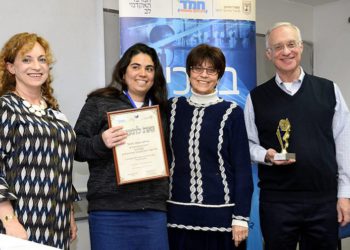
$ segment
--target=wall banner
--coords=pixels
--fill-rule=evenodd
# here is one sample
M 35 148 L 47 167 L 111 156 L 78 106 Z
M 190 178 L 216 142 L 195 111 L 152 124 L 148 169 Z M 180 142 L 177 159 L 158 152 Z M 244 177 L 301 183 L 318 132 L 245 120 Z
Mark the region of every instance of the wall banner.
M 255 5 L 255 0 L 123 0 L 119 2 L 121 55 L 129 47 L 137 42 L 142 42 L 156 49 L 164 69 L 168 86 L 169 96 L 188 96 L 190 92 L 189 82 L 186 74 L 185 63 L 187 55 L 192 48 L 201 43 L 206 43 L 221 48 L 226 58 L 226 70 L 218 86 L 219 95 L 227 100 L 234 101 L 243 108 L 249 91 L 256 86 Z M 248 249 L 255 250 L 262 249 L 257 201 L 258 191 L 254 191 L 249 237 L 248 242 Z M 256 175 L 254 181 L 256 186 Z

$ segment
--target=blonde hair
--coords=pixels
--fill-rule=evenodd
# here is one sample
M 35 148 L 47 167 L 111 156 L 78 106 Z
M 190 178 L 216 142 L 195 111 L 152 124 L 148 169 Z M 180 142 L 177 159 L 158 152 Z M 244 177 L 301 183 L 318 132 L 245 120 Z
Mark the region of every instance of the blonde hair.
M 44 49 L 48 65 L 50 69 L 47 80 L 43 84 L 41 87 L 42 95 L 49 107 L 57 110 L 59 108 L 57 100 L 53 97 L 53 89 L 51 85 L 52 81 L 51 68 L 52 63 L 53 65 L 53 55 L 50 48 L 49 43 L 43 38 L 34 33 L 29 33 L 25 32 L 23 33 L 19 33 L 11 37 L 5 44 L 2 49 L 0 53 L 0 96 L 6 94 L 15 90 L 16 84 L 15 75 L 11 74 L 7 69 L 6 64 L 9 63 L 13 64 L 17 56 L 22 56 L 33 48 L 36 42 L 40 44 Z
M 302 38 L 301 33 L 299 28 L 293 24 L 289 22 L 277 22 L 270 27 L 266 33 L 265 38 L 266 45 L 266 49 L 270 48 L 269 47 L 269 39 L 270 35 L 273 30 L 282 26 L 290 27 L 291 28 L 295 30 L 297 34 L 298 41 L 301 42 L 302 42 Z

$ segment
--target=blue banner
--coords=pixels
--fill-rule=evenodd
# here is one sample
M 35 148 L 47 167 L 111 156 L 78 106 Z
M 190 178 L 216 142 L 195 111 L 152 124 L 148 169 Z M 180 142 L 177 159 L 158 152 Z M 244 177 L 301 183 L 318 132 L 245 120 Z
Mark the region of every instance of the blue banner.
M 226 70 L 218 86 L 219 95 L 226 100 L 234 101 L 243 108 L 249 91 L 256 86 L 256 50 L 255 9 L 255 0 L 241 0 L 231 1 L 225 0 L 207 1 L 165 0 L 124 0 L 119 2 L 120 18 L 120 34 L 121 54 L 132 45 L 137 42 L 142 42 L 156 49 L 164 69 L 168 85 L 169 97 L 176 96 L 188 96 L 190 92 L 189 80 L 186 74 L 185 63 L 187 55 L 192 48 L 201 43 L 205 43 L 221 48 L 226 58 Z M 254 165 L 253 172 L 255 189 L 253 196 L 248 245 L 247 250 L 262 250 L 262 239 L 260 229 L 258 205 L 257 169 Z
M 160 59 L 167 79 L 170 97 L 180 95 L 187 96 L 190 89 L 186 74 L 185 63 L 187 55 L 192 48 L 201 43 L 207 43 L 220 48 L 226 56 L 226 71 L 218 87 L 219 95 L 228 100 L 237 102 L 240 106 L 244 107 L 246 97 L 249 92 L 256 84 L 256 56 L 255 33 L 255 22 L 251 21 L 233 20 L 205 20 L 199 19 L 195 20 L 163 18 L 124 17 L 120 19 L 121 35 L 121 53 L 136 42 L 142 42 L 147 44 L 157 50 Z

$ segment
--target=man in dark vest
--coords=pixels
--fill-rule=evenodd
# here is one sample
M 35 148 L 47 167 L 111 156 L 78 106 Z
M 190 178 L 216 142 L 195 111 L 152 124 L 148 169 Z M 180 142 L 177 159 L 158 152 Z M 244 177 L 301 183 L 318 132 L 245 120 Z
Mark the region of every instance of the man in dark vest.
M 303 46 L 300 30 L 291 23 L 277 23 L 266 33 L 266 55 L 276 68 L 276 74 L 273 78 L 252 90 L 247 99 L 245 110 L 245 117 L 250 146 L 251 159 L 258 164 L 260 195 L 260 221 L 266 249 L 271 250 L 295 250 L 298 243 L 301 250 L 333 250 L 337 249 L 338 225 L 345 225 L 350 222 L 350 116 L 348 108 L 337 85 L 332 81 L 307 74 L 300 65 Z

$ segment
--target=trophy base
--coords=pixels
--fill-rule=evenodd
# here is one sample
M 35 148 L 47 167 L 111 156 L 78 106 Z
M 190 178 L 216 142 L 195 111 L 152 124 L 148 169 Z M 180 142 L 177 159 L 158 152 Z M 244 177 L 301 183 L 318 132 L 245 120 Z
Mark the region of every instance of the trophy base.
M 277 153 L 276 155 L 275 153 L 274 160 L 288 160 L 292 159 L 295 160 L 296 158 L 296 154 L 294 153 Z

